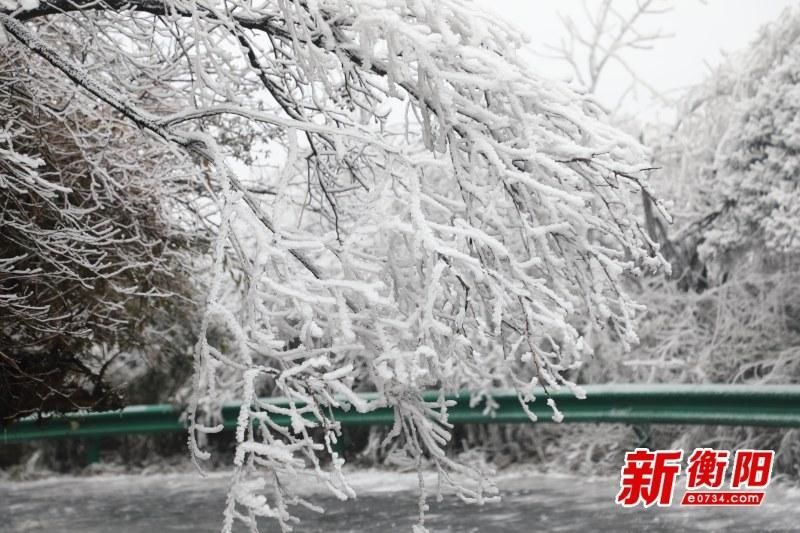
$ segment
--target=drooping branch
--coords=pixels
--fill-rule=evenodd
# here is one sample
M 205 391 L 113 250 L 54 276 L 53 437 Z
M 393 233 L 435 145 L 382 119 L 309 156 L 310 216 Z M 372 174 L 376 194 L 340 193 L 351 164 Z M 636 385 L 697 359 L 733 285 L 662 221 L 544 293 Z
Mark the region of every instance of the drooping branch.
M 226 529 L 238 518 L 254 526 L 256 513 L 291 522 L 279 479 L 274 506 L 243 479 L 250 468 L 260 465 L 283 477 L 311 465 L 317 478 L 331 484 L 341 479 L 321 471 L 316 453 L 329 451 L 338 430 L 326 410 L 347 401 L 360 411 L 387 405 L 396 408 L 398 424 L 389 435 L 400 440 L 407 458 L 419 465 L 425 457 L 466 498 L 480 500 L 488 494 L 481 469 L 458 464 L 444 453 L 450 427 L 444 401 L 426 402 L 420 392 L 427 388 L 454 389 L 469 384 L 488 394 L 494 383 L 514 388 L 523 403 L 531 402 L 536 385 L 575 388 L 568 375 L 590 349 L 582 336 L 590 327 L 612 327 L 623 343 L 635 342 L 632 315 L 637 309 L 620 284 L 625 275 L 662 264 L 630 217 L 631 198 L 646 188 L 642 147 L 605 123 L 599 107 L 563 86 L 536 78 L 513 54 L 519 35 L 456 2 L 308 2 L 288 0 L 261 5 L 184 3 L 50 3 L 0 19 L 7 31 L 94 96 L 164 143 L 206 161 L 200 174 L 207 180 L 218 234 L 208 275 L 211 280 L 196 351 L 191 443 L 194 456 L 203 458 L 195 433 L 213 432 L 193 414 L 215 409 L 225 393 L 244 400 L 237 432 L 236 481 L 226 512 Z M 244 150 L 265 152 L 279 145 L 263 178 L 271 198 L 254 197 L 232 170 L 229 156 L 219 148 L 231 130 L 263 133 L 260 146 Z M 81 34 L 91 28 L 96 39 L 80 51 L 91 71 L 52 45 L 53 35 L 27 31 L 51 16 L 55 29 Z M 303 401 L 282 413 L 259 399 L 265 379 L 275 393 Z M 292 428 L 277 428 L 271 420 L 276 413 L 292 416 Z M 375 390 L 375 402 L 360 402 L 353 390 Z M 241 285 L 227 286 L 226 268 L 236 269 Z M 324 444 L 310 437 L 312 425 L 324 431 Z M 180 111 L 162 111 L 160 99 L 170 100 Z M 466 487 L 450 478 L 453 471 L 473 483 Z M 59 17 L 58 12 L 87 12 L 86 17 Z M 216 341 L 213 327 L 221 329 L 225 342 Z
M 157 135 L 166 141 L 177 145 L 213 164 L 219 164 L 219 159 L 210 151 L 210 147 L 196 137 L 178 130 L 173 130 L 170 126 L 195 118 L 223 113 L 239 114 L 244 112 L 233 108 L 205 110 L 175 115 L 159 119 L 128 103 L 117 93 L 97 80 L 80 66 L 70 61 L 25 28 L 23 24 L 11 16 L 0 12 L 0 20 L 7 31 L 32 51 L 63 73 L 78 86 L 86 90 L 119 112 L 138 126 Z M 274 225 L 270 218 L 260 207 L 253 195 L 232 172 L 229 177 L 233 186 L 242 193 L 245 200 L 266 228 L 274 232 Z M 314 125 L 250 112 L 246 114 L 250 119 L 291 127 L 301 127 L 315 129 Z M 289 250 L 292 256 L 317 279 L 322 279 L 321 270 L 299 250 Z

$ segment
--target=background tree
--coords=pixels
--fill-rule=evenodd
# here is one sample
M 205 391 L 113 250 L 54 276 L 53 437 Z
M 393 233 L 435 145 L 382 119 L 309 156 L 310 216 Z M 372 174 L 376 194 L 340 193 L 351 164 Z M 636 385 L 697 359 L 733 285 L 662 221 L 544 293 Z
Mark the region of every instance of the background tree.
M 734 54 L 676 103 L 676 124 L 645 130 L 645 137 L 654 150 L 654 170 L 650 183 L 657 195 L 671 204 L 672 224 L 653 212 L 646 218 L 648 230 L 672 266 L 672 277 L 654 276 L 646 278 L 630 291 L 649 310 L 639 315 L 637 326 L 641 341 L 632 354 L 620 357 L 614 343 L 597 336 L 596 359 L 584 367 L 585 379 L 595 382 L 692 383 L 796 383 L 798 379 L 798 303 L 797 254 L 792 248 L 792 200 L 795 195 L 794 146 L 797 97 L 794 58 L 800 25 L 797 13 L 788 11 L 777 21 L 764 27 L 750 48 Z M 707 446 L 776 449 L 778 471 L 797 476 L 797 431 L 748 428 L 656 428 L 651 430 L 650 443 L 655 447 L 680 447 Z M 555 442 L 548 459 L 570 461 L 575 469 L 611 468 L 619 463 L 620 441 L 638 442 L 628 427 L 605 432 L 606 440 L 577 427 L 555 435 L 542 428 L 534 436 Z M 591 440 L 591 454 L 580 446 Z
M 2 210 L 0 241 L 0 413 L 3 423 L 30 413 L 119 406 L 119 391 L 109 383 L 107 371 L 115 355 L 157 342 L 160 321 L 179 319 L 172 311 L 180 298 L 184 309 L 191 293 L 186 275 L 187 251 L 198 236 L 190 236 L 170 213 L 186 196 L 179 193 L 173 175 L 179 168 L 173 155 L 141 136 L 135 127 L 115 116 L 108 107 L 63 85 L 63 75 L 18 45 L 9 43 L 0 48 L 0 114 L 5 118 L 0 133 L 0 203 Z
M 714 317 L 709 318 L 713 341 L 697 349 L 708 356 L 710 365 L 700 365 L 715 376 L 712 381 L 750 379 L 789 382 L 797 378 L 793 369 L 797 304 L 793 302 L 797 256 L 793 246 L 793 199 L 796 194 L 796 152 L 797 66 L 793 58 L 800 35 L 798 13 L 789 11 L 778 21 L 764 28 L 751 48 L 734 55 L 705 82 L 686 96 L 676 130 L 661 142 L 665 174 L 675 177 L 656 184 L 665 196 L 684 197 L 683 209 L 675 211 L 679 222 L 669 236 L 674 243 L 694 255 L 706 273 L 703 285 L 689 284 L 693 292 L 711 292 L 703 297 Z
M 637 216 L 672 268 L 669 277 L 662 272 L 632 281 L 626 288 L 648 311 L 639 314 L 636 328 L 642 342 L 629 353 L 621 353 L 615 339 L 588 325 L 583 331 L 595 351 L 575 376 L 582 383 L 793 383 L 797 381 L 797 302 L 796 254 L 790 246 L 794 191 L 793 181 L 796 94 L 791 58 L 800 26 L 796 13 L 787 12 L 780 20 L 763 28 L 752 47 L 734 54 L 712 71 L 706 80 L 671 103 L 656 94 L 656 98 L 671 107 L 678 118 L 671 124 L 648 124 L 629 120 L 619 111 L 611 119 L 653 147 L 650 186 L 669 206 L 673 222 L 661 216 L 645 195 Z M 617 472 L 625 450 L 646 442 L 656 448 L 709 446 L 776 449 L 778 471 L 797 475 L 796 431 L 710 427 L 659 427 L 646 430 L 624 426 L 532 426 L 467 428 L 463 445 L 481 448 L 486 441 L 493 444 L 487 454 L 502 464 L 512 460 L 534 460 L 544 465 L 557 464 L 585 474 Z M 585 20 L 565 20 L 564 39 L 557 53 L 587 90 L 609 83 L 609 69 L 635 50 L 607 44 L 661 34 L 636 26 L 648 22 L 636 14 L 657 4 L 641 2 L 600 2 L 587 5 Z M 651 26 L 669 4 L 661 2 L 649 17 Z M 607 57 L 607 51 L 614 49 L 616 57 Z
M 629 63 L 629 56 L 634 53 L 652 49 L 661 40 L 667 39 L 672 36 L 653 24 L 672 9 L 672 4 L 667 0 L 638 0 L 634 1 L 606 0 L 591 3 L 584 0 L 582 4 L 583 12 L 581 17 L 562 16 L 563 36 L 558 44 L 548 46 L 549 56 L 566 64 L 576 83 L 590 93 L 596 95 L 603 81 L 611 78 L 609 72 L 621 72 L 627 80 L 627 85 L 619 88 L 616 102 L 607 102 L 609 108 L 616 113 L 625 100 L 643 88 L 649 95 L 662 103 L 668 103 L 660 91 L 643 79 Z

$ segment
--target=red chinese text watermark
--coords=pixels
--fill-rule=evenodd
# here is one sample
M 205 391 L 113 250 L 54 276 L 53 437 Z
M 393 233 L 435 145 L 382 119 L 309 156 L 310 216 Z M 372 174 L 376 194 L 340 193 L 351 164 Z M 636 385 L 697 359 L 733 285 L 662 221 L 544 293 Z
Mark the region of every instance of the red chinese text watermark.
M 705 448 L 697 448 L 688 457 L 685 472 L 686 476 L 685 491 L 679 504 L 689 506 L 757 506 L 763 502 L 766 488 L 771 478 L 774 452 L 770 450 L 737 450 L 732 460 L 730 451 Z M 621 469 L 620 490 L 616 497 L 616 503 L 626 507 L 641 506 L 671 506 L 677 478 L 681 474 L 683 450 L 651 450 L 644 448 L 625 453 L 625 463 Z M 731 465 L 728 488 L 732 490 L 721 490 L 725 487 L 726 475 Z

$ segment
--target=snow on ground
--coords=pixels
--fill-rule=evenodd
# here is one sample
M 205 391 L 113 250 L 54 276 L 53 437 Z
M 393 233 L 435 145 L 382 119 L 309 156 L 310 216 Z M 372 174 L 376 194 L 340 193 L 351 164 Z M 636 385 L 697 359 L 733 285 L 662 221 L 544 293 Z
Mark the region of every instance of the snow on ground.
M 433 532 L 479 531 L 484 532 L 597 530 L 602 531 L 796 531 L 796 508 L 800 500 L 800 490 L 778 486 L 771 487 L 762 508 L 652 509 L 620 509 L 613 502 L 619 479 L 602 477 L 588 479 L 563 475 L 543 474 L 527 468 L 507 470 L 498 476 L 503 502 L 478 506 L 464 504 L 451 496 L 438 503 L 431 497 L 427 525 Z M 151 533 L 162 531 L 219 531 L 228 477 L 226 472 L 216 472 L 201 480 L 197 474 L 180 473 L 147 475 L 105 475 L 93 477 L 57 477 L 35 481 L 0 483 L 0 531 L 50 531 L 98 533 L 108 531 Z M 409 531 L 415 519 L 417 474 L 378 470 L 353 470 L 348 477 L 359 496 L 355 501 L 340 502 L 309 481 L 301 479 L 292 482 L 299 493 L 311 496 L 327 510 L 323 517 L 302 509 L 298 511 L 302 521 L 295 530 L 315 532 L 366 532 Z M 433 487 L 435 475 L 426 473 L 426 484 Z

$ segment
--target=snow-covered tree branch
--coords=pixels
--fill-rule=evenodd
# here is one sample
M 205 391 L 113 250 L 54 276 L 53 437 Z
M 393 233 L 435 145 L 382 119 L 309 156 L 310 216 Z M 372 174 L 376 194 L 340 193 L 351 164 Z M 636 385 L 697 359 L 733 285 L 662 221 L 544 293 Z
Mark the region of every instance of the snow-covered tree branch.
M 424 403 L 422 390 L 451 391 L 467 385 L 484 394 L 499 386 L 516 388 L 522 404 L 533 401 L 533 386 L 574 387 L 567 375 L 589 350 L 584 334 L 595 328 L 609 328 L 623 347 L 637 340 L 631 324 L 636 307 L 623 290 L 621 278 L 658 267 L 663 261 L 630 210 L 645 186 L 646 153 L 635 141 L 608 125 L 599 107 L 564 86 L 536 76 L 514 54 L 523 37 L 463 2 L 394 0 L 227 2 L 125 2 L 5 2 L 0 12 L 6 45 L 29 50 L 62 76 L 62 99 L 77 91 L 110 114 L 102 120 L 124 121 L 141 129 L 141 136 L 178 159 L 192 159 L 195 189 L 205 190 L 202 206 L 216 232 L 206 307 L 195 355 L 195 396 L 189 411 L 192 454 L 203 460 L 202 437 L 215 431 L 214 412 L 225 398 L 244 400 L 238 428 L 235 481 L 226 507 L 225 531 L 238 519 L 254 527 L 257 516 L 275 517 L 284 530 L 292 527 L 291 505 L 302 503 L 285 492 L 281 478 L 307 469 L 343 498 L 351 496 L 332 448 L 339 430 L 328 409 L 345 403 L 360 411 L 391 405 L 398 415 L 389 437 L 402 440 L 408 462 L 432 461 L 444 484 L 456 487 L 462 498 L 480 502 L 494 494 L 484 471 L 454 462 L 444 452 L 450 429 L 445 402 Z M 267 389 L 306 405 L 284 412 L 258 398 Z M 212 326 L 225 330 L 232 341 L 217 344 L 208 337 Z M 289 414 L 293 427 L 283 429 L 270 421 L 271 414 Z M 322 469 L 317 453 L 334 454 L 333 471 Z M 353 392 L 375 390 L 379 399 L 365 404 Z M 249 471 L 264 466 L 270 477 L 249 479 Z M 274 490 L 268 499 L 262 493 L 267 479 Z M 106 161 L 103 168 L 110 172 L 121 162 Z

